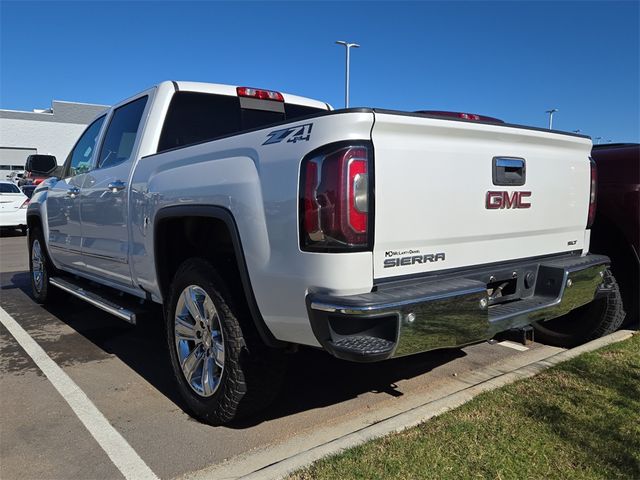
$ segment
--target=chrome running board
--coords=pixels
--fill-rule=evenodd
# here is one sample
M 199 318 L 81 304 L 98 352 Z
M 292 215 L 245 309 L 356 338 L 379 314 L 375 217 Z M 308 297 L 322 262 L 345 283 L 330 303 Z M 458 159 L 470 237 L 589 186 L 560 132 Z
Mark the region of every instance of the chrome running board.
M 73 283 L 69 280 L 58 277 L 53 277 L 48 280 L 51 285 L 61 289 L 90 304 L 127 322 L 133 325 L 136 325 L 136 314 L 133 312 L 113 302 L 108 300 L 94 292 L 87 290 L 81 285 Z

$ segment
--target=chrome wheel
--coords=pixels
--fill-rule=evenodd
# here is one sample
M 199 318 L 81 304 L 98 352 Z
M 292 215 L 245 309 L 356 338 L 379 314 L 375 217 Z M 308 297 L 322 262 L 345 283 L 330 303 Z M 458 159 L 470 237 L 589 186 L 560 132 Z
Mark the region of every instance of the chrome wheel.
M 174 324 L 175 345 L 179 362 L 186 381 L 197 394 L 203 397 L 209 397 L 215 393 L 219 386 L 224 370 L 224 338 L 220 318 L 213 302 L 207 293 L 201 288 L 195 285 L 190 285 L 183 290 L 176 305 Z
M 44 267 L 41 247 L 38 239 L 35 239 L 32 244 L 31 259 L 31 270 L 33 283 L 34 287 L 37 292 L 41 292 L 43 287 L 44 275 Z

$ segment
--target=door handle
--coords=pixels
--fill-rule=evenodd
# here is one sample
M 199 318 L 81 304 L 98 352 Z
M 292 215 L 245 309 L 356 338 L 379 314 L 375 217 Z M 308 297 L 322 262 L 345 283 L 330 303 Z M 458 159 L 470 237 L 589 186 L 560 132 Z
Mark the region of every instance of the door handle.
M 74 198 L 79 195 L 80 191 L 81 190 L 77 187 L 72 187 L 67 190 L 66 195 L 71 198 Z
M 526 168 L 525 159 L 516 157 L 494 157 L 493 160 L 492 177 L 494 185 L 507 186 L 521 186 L 525 184 L 526 178 Z
M 112 193 L 116 193 L 124 189 L 125 189 L 126 185 L 123 181 L 119 180 L 117 180 L 108 184 L 107 189 Z

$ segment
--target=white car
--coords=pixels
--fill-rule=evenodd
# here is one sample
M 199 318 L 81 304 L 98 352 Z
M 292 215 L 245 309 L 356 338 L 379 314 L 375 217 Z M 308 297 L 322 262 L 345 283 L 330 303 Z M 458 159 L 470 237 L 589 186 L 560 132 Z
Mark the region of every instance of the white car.
M 27 231 L 27 225 L 26 214 L 29 201 L 28 197 L 24 194 L 16 184 L 10 181 L 0 181 L 0 227 L 11 227 L 20 228 L 25 235 Z

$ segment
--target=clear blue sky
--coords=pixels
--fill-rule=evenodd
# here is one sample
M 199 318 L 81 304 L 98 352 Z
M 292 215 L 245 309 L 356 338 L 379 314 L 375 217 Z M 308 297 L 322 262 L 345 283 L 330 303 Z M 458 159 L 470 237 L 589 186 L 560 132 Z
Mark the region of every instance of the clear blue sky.
M 581 129 L 583 133 L 617 141 L 640 141 L 639 108 L 640 63 L 639 1 L 617 2 L 371 2 L 194 2 L 0 2 L 0 108 L 29 110 L 48 107 L 52 99 L 111 104 L 164 79 L 207 81 L 269 88 L 321 99 L 337 107 L 343 106 L 344 48 L 333 44 L 336 39 L 361 43 L 362 48 L 352 51 L 351 105 L 408 110 L 437 109 L 474 112 L 498 117 L 513 123 L 546 126 L 545 109 L 558 108 L 553 126 L 566 131 Z

